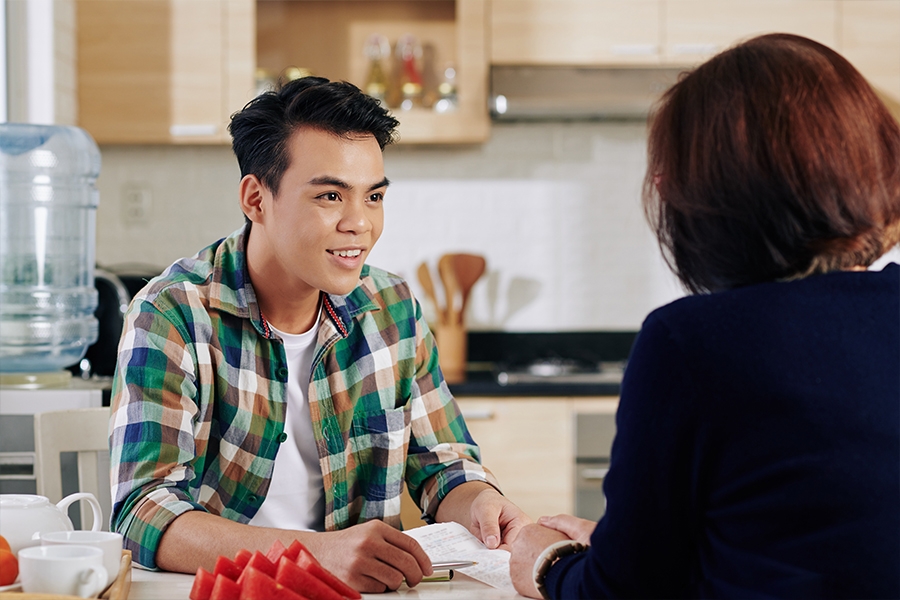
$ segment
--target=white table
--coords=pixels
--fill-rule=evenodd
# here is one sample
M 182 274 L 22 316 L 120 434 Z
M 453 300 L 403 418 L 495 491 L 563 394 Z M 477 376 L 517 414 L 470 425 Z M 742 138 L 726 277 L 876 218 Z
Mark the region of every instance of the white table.
M 523 597 L 513 592 L 496 589 L 457 572 L 452 580 L 445 582 L 424 582 L 413 588 L 409 588 L 404 585 L 396 591 L 382 594 L 362 594 L 366 600 L 379 600 L 402 597 L 407 598 L 417 598 L 425 600 L 500 600 L 519 599 Z M 131 588 L 128 596 L 128 600 L 188 600 L 193 583 L 194 575 L 164 572 L 151 572 L 133 567 Z

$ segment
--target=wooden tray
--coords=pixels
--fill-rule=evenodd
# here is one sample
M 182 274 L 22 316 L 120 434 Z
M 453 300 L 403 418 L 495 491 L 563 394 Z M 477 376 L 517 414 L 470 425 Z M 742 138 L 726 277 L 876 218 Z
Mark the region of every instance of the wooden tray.
M 104 591 L 99 597 L 102 600 L 127 600 L 131 584 L 132 575 L 130 550 L 123 550 L 117 577 Z M 35 593 L 25 593 L 21 591 L 11 591 L 7 592 L 0 592 L 0 600 L 84 600 L 76 596 Z

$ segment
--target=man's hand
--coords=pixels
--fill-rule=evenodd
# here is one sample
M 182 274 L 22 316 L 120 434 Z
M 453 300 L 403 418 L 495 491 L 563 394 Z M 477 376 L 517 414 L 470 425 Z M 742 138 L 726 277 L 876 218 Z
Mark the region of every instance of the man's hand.
M 586 545 L 590 545 L 590 538 L 598 522 L 592 520 L 588 520 L 568 515 L 561 514 L 551 517 L 543 516 L 538 519 L 538 524 L 558 531 L 564 534 L 570 539 L 580 542 Z
M 503 547 L 508 550 L 510 546 L 516 538 L 523 527 L 533 522 L 523 511 L 500 494 L 493 487 L 479 492 L 473 501 L 470 509 L 471 521 L 469 528 L 488 548 L 493 549 Z
M 520 509 L 487 483 L 473 481 L 461 484 L 451 490 L 442 500 L 435 515 L 437 521 L 442 522 L 454 521 L 463 525 L 489 548 L 494 549 L 509 545 L 514 541 L 522 527 L 532 523 L 531 519 Z
M 377 519 L 339 531 L 316 534 L 307 538 L 303 542 L 324 567 L 358 591 L 378 593 L 397 589 L 404 580 L 411 587 L 417 585 L 423 577 L 432 574 L 431 561 L 416 540 Z
M 553 543 L 569 539 L 567 535 L 559 531 L 536 524 L 531 524 L 521 529 L 515 541 L 512 545 L 510 561 L 510 573 L 514 587 L 521 595 L 536 598 L 541 598 L 541 594 L 537 590 L 534 584 L 533 571 L 535 562 L 542 552 Z

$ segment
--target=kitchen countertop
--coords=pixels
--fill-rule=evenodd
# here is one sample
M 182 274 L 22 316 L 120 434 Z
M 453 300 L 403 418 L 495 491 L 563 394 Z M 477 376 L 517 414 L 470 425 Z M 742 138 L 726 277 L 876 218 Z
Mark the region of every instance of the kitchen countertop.
M 363 598 L 369 600 L 379 600 L 402 597 L 426 600 L 452 599 L 467 600 L 502 600 L 524 598 L 514 592 L 497 589 L 475 580 L 457 571 L 451 581 L 421 583 L 413 589 L 403 585 L 396 591 L 378 594 L 363 594 Z M 129 600 L 188 600 L 194 579 L 194 575 L 168 572 L 153 572 L 132 568 L 132 582 L 128 596 Z
M 537 396 L 558 397 L 585 396 L 619 396 L 620 383 L 569 383 L 552 381 L 540 382 L 518 383 L 507 385 L 500 385 L 494 372 L 475 371 L 469 373 L 465 382 L 447 384 L 455 397 L 480 396 L 505 397 L 533 397 Z
M 447 385 L 455 396 L 531 397 L 618 396 L 622 370 L 638 331 L 511 332 L 495 331 L 470 331 L 467 338 L 468 368 L 466 381 Z M 571 368 L 576 377 L 521 377 L 532 369 L 543 374 L 554 367 Z M 618 377 L 607 377 L 596 372 L 605 368 L 619 369 Z M 497 380 L 500 373 L 509 373 L 507 385 L 503 385 Z M 598 377 L 591 378 L 591 371 Z

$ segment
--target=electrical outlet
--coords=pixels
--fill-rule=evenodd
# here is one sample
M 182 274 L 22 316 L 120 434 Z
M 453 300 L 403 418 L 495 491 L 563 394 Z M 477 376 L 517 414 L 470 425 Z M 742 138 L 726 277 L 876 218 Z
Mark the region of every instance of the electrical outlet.
M 134 184 L 126 187 L 123 191 L 121 213 L 123 222 L 128 225 L 132 225 L 143 224 L 149 217 L 152 204 L 152 195 L 150 189 L 146 186 Z

